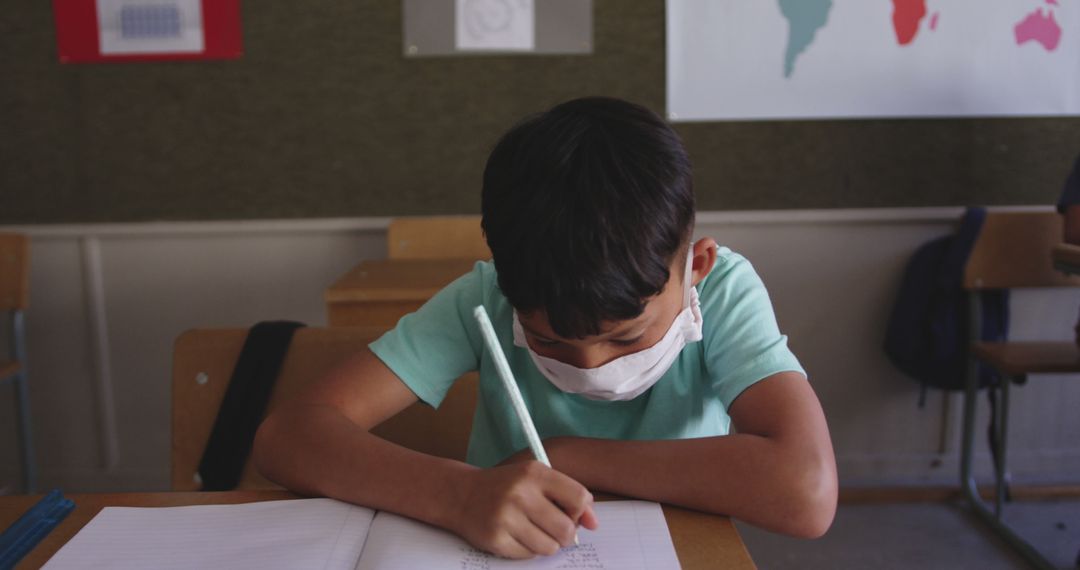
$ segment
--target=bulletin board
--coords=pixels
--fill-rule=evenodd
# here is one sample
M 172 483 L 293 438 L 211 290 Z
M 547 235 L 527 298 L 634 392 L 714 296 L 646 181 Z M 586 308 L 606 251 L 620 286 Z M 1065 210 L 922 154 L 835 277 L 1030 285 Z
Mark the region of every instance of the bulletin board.
M 592 49 L 590 54 L 409 58 L 403 54 L 403 10 L 401 2 L 243 2 L 244 57 L 238 60 L 150 62 L 116 65 L 65 65 L 58 63 L 51 5 L 39 0 L 10 0 L 0 15 L 0 201 L 0 224 L 378 216 L 478 212 L 481 177 L 485 159 L 500 134 L 522 117 L 576 96 L 600 94 L 630 99 L 662 113 L 665 108 L 665 6 L 663 1 L 594 0 L 592 15 Z M 1049 117 L 1017 119 L 924 119 L 675 123 L 692 156 L 699 209 L 711 210 L 897 207 L 1053 203 L 1080 145 L 1080 120 Z

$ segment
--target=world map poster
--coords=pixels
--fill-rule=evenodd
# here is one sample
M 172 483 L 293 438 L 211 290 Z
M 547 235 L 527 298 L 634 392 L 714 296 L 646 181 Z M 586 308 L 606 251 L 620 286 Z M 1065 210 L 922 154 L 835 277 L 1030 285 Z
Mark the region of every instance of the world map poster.
M 669 118 L 676 121 L 882 117 L 1041 116 L 1080 114 L 1080 0 L 667 0 L 667 95 Z

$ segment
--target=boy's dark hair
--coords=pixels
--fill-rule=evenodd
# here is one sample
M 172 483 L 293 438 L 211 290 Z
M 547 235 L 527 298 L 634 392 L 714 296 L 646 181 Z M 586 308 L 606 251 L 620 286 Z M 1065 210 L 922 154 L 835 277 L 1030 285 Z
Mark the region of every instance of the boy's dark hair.
M 498 274 L 498 285 L 513 307 L 522 312 L 543 309 L 554 332 L 567 339 L 599 334 L 602 321 L 632 319 L 642 314 L 646 299 L 660 292 L 670 276 L 669 267 L 691 235 L 694 211 L 690 160 L 678 136 L 664 120 L 642 106 L 613 98 L 593 97 L 569 101 L 520 122 L 501 138 L 489 157 L 484 174 L 482 196 L 482 225 Z

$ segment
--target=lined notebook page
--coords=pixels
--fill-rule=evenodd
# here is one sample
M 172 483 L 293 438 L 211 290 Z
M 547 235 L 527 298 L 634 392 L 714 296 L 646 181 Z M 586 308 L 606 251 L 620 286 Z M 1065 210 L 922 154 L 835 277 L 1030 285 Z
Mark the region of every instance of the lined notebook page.
M 552 556 L 522 561 L 505 560 L 475 549 L 451 533 L 388 512 L 378 512 L 372 526 L 357 570 L 412 570 L 420 568 L 427 570 L 576 569 L 662 570 L 680 568 L 661 507 L 657 504 L 643 501 L 612 501 L 595 503 L 594 509 L 600 521 L 600 528 L 596 532 L 580 528 L 579 535 L 581 545 L 567 548 Z
M 211 505 L 159 508 L 106 507 L 44 566 L 49 569 L 113 568 L 118 569 L 172 568 L 288 569 L 313 568 L 350 570 L 355 567 L 374 515 L 372 510 L 329 499 L 301 499 L 229 505 Z

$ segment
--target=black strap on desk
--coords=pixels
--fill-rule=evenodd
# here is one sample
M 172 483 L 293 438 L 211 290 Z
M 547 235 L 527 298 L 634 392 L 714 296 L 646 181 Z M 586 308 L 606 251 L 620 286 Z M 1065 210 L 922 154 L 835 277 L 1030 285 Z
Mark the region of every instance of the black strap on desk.
M 251 450 L 256 431 L 264 415 L 270 396 L 296 329 L 303 327 L 302 323 L 287 321 L 268 321 L 258 323 L 250 329 L 236 364 L 199 466 L 203 491 L 221 491 L 235 489 Z

